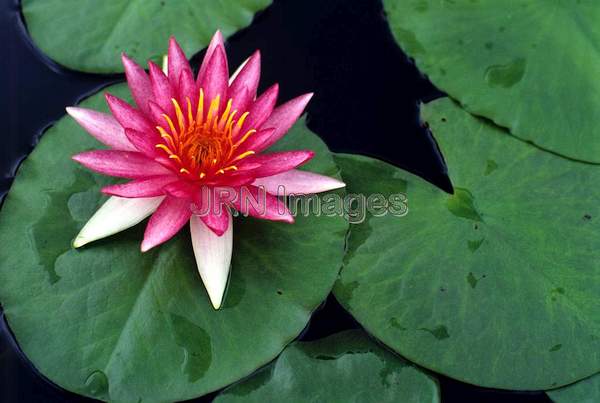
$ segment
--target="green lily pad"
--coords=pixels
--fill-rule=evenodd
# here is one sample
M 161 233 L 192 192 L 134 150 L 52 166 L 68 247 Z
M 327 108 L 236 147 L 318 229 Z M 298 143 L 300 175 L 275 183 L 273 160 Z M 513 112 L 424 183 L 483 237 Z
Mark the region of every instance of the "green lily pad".
M 557 153 L 574 159 L 600 163 L 600 47 L 600 31 L 597 27 L 600 16 L 600 3 L 595 0 L 563 1 L 554 0 L 383 0 L 393 34 L 404 50 L 414 58 L 420 70 L 427 74 L 434 84 L 462 103 L 465 109 L 474 114 L 488 118 L 511 131 L 514 135 Z
M 259 403 L 280 401 L 293 402 L 309 401 L 314 402 L 375 402 L 379 403 L 406 402 L 439 402 L 439 392 L 437 382 L 432 378 L 399 357 L 383 349 L 371 340 L 361 331 L 347 331 L 313 342 L 297 342 L 287 348 L 276 361 L 250 378 L 228 388 L 215 399 L 215 403 L 255 402 Z
M 546 392 L 551 399 L 556 403 L 597 403 L 600 399 L 600 373 L 588 378 L 580 381 L 574 384 L 561 388 Z
M 223 1 L 205 0 L 183 1 L 155 0 L 112 0 L 108 2 L 93 0 L 22 0 L 22 10 L 28 30 L 35 44 L 47 55 L 58 63 L 72 69 L 96 73 L 114 73 L 123 71 L 120 55 L 123 50 L 140 62 L 150 59 L 160 64 L 162 55 L 166 54 L 169 36 L 174 35 L 189 57 L 208 45 L 213 34 L 219 28 L 226 37 L 252 23 L 254 14 L 270 5 L 273 0 L 231 0 Z
M 455 192 L 452 196 L 421 179 L 385 163 L 364 157 L 339 155 L 336 159 L 349 193 L 407 193 L 408 211 L 405 217 L 369 215 L 363 224 L 351 226 L 348 249 L 340 280 L 334 288 L 335 296 L 369 332 L 406 358 L 422 366 L 466 382 L 483 386 L 519 390 L 541 390 L 560 387 L 600 371 L 600 188 L 600 167 L 568 160 L 540 150 L 467 113 L 447 98 L 425 106 L 423 116 L 431 127 L 446 161 Z
M 299 216 L 293 225 L 239 217 L 234 224 L 234 251 L 230 283 L 222 310 L 213 310 L 196 269 L 188 230 L 184 229 L 176 238 L 143 255 L 139 250 L 144 224 L 77 250 L 71 248 L 70 242 L 103 200 L 98 189 L 112 179 L 89 173 L 69 159 L 74 153 L 98 147 L 98 143 L 84 132 L 71 118 L 65 117 L 46 133 L 37 147 L 21 167 L 0 214 L 0 299 L 9 324 L 21 349 L 42 374 L 65 389 L 102 400 L 121 401 L 172 401 L 192 398 L 225 386 L 251 373 L 271 360 L 303 330 L 312 312 L 330 292 L 341 264 L 347 223 L 343 217 Z M 305 168 L 335 176 L 338 170 L 325 144 L 300 121 L 282 141 L 280 148 L 312 148 L 318 155 Z M 83 102 L 86 107 L 107 110 L 99 93 Z M 120 85 L 109 89 L 114 95 L 125 96 L 126 86 Z

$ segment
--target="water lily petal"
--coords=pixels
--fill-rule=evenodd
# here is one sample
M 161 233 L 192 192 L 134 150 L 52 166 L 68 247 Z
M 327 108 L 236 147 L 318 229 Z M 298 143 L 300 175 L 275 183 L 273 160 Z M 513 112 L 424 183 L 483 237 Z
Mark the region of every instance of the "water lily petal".
M 106 92 L 105 97 L 112 114 L 123 128 L 129 128 L 143 132 L 152 131 L 153 128 L 150 122 L 145 118 L 143 114 L 121 99 Z
M 227 100 L 228 92 L 228 85 L 229 75 L 226 55 L 223 48 L 219 47 L 215 49 L 215 50 L 207 66 L 205 76 L 201 78 L 199 85 L 204 91 L 205 99 L 208 104 L 219 95 L 222 106 Z
M 313 194 L 327 191 L 344 187 L 346 184 L 334 178 L 310 172 L 293 169 L 282 173 L 267 177 L 257 179 L 252 185 L 262 187 L 268 192 L 275 195 L 298 195 Z
M 232 203 L 236 210 L 245 215 L 263 219 L 293 223 L 294 219 L 287 207 L 283 202 L 263 189 L 255 186 L 244 186 L 236 189 L 237 194 L 235 199 Z
M 197 265 L 200 276 L 204 284 L 212 304 L 215 309 L 220 309 L 229 276 L 232 255 L 233 241 L 233 223 L 229 224 L 225 232 L 220 236 L 216 235 L 198 216 L 192 216 L 190 220 L 190 225 L 192 244 Z M 228 220 L 231 220 L 227 211 Z
M 130 151 L 135 151 L 136 149 L 127 138 L 123 128 L 116 120 L 113 116 L 100 112 L 88 109 L 76 107 L 67 107 L 66 110 L 68 114 L 76 120 L 78 124 L 84 128 L 88 133 L 102 143 L 114 149 Z
M 255 98 L 260 78 L 261 64 L 260 52 L 256 51 L 247 61 L 239 71 L 239 73 L 233 80 L 230 86 L 229 93 L 229 97 L 233 100 L 232 105 L 232 109 L 242 113 L 247 110 L 250 104 Z
M 224 44 L 223 37 L 220 31 L 217 31 L 213 36 L 205 54 L 203 61 L 199 70 L 197 78 L 197 82 L 200 83 L 203 78 L 205 77 L 208 66 L 211 59 L 215 50 L 218 48 L 224 49 Z
M 240 164 L 238 172 L 243 173 L 248 173 L 252 175 L 256 178 L 266 177 L 278 174 L 289 170 L 295 168 L 313 158 L 315 152 L 307 150 L 299 150 L 295 151 L 278 152 L 258 155 L 249 157 L 243 160 L 243 164 Z M 260 164 L 260 166 L 249 170 L 244 168 L 246 164 Z
M 163 175 L 169 175 L 173 173 L 168 169 L 139 152 L 111 150 L 95 150 L 77 154 L 71 158 L 92 170 L 106 175 L 132 179 Z
M 144 114 L 148 114 L 149 111 L 148 106 L 148 101 L 154 97 L 150 80 L 146 72 L 136 63 L 124 53 L 122 55 L 122 62 L 124 66 L 127 82 L 137 106 Z
M 133 226 L 139 223 L 154 212 L 163 200 L 164 196 L 159 197 L 143 198 L 137 198 L 133 199 L 129 198 L 111 197 L 101 206 L 85 225 L 79 233 L 73 242 L 73 247 L 77 248 L 96 240 L 104 238 L 117 233 Z
M 160 196 L 165 194 L 164 187 L 169 184 L 178 180 L 177 176 L 171 175 L 165 175 L 144 179 L 134 180 L 127 183 L 112 185 L 104 187 L 101 191 L 106 194 L 128 198 L 136 198 Z
M 191 76 L 192 72 L 189 63 L 185 54 L 173 36 L 171 36 L 169 41 L 168 58 L 168 78 L 173 88 L 178 91 L 180 90 L 180 82 L 183 72 L 187 71 Z
M 167 77 L 163 72 L 162 69 L 152 62 L 148 62 L 149 68 L 150 76 L 155 102 L 170 116 L 174 116 L 175 110 L 172 101 L 175 97 L 176 93 Z
M 149 132 L 140 132 L 136 130 L 130 129 L 125 129 L 125 133 L 128 139 L 135 147 L 139 151 L 151 157 L 155 156 L 158 152 L 158 150 L 155 146 L 161 142 L 161 138 L 155 131 Z
M 276 104 L 279 90 L 278 84 L 275 84 L 270 87 L 258 97 L 254 103 L 250 106 L 248 117 L 244 123 L 241 130 L 234 133 L 234 139 L 245 134 L 248 130 L 257 129 L 262 126 L 266 128 L 263 123 L 271 114 Z
M 181 107 L 183 110 L 187 110 L 187 100 L 190 100 L 191 110 L 196 111 L 198 102 L 199 94 L 199 90 L 193 77 L 193 73 L 188 70 L 183 70 L 179 82 L 179 95 L 181 103 Z
M 218 236 L 222 236 L 228 228 L 230 224 L 229 219 L 230 214 L 227 210 L 227 206 L 222 206 L 222 210 L 220 214 L 216 214 L 212 212 L 200 216 L 200 218 L 204 224 L 208 227 Z
M 295 98 L 276 108 L 266 121 L 262 123 L 261 128 L 275 128 L 276 130 L 268 141 L 261 146 L 265 149 L 279 140 L 293 125 L 298 119 L 303 112 L 306 106 L 312 97 L 312 92 Z
M 188 200 L 171 197 L 166 197 L 154 213 L 149 221 L 144 234 L 144 239 L 141 245 L 141 251 L 145 252 L 154 247 L 172 238 L 186 223 L 190 219 L 191 213 L 190 204 Z
M 173 197 L 191 200 L 195 199 L 196 195 L 201 193 L 200 187 L 190 182 L 181 180 L 180 181 L 174 182 L 165 186 L 164 191 Z

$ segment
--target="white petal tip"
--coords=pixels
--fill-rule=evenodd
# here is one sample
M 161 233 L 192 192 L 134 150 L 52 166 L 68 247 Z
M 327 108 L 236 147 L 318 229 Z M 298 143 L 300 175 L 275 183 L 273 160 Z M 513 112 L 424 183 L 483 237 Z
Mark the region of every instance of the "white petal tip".
M 215 310 L 219 310 L 221 308 L 225 291 L 225 287 L 226 283 L 224 284 L 214 284 L 211 286 L 204 283 L 210 300 L 212 305 Z
M 72 243 L 72 247 L 75 248 L 79 248 L 85 245 L 90 242 L 90 241 L 83 237 L 78 236 L 75 239 Z

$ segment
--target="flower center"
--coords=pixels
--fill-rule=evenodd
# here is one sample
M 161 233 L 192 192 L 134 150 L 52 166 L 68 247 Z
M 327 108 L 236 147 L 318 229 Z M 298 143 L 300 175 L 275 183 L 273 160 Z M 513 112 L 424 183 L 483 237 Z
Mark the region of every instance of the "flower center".
M 238 169 L 235 163 L 248 156 L 255 153 L 251 150 L 239 153 L 238 149 L 243 142 L 257 130 L 251 129 L 242 134 L 241 130 L 249 114 L 247 111 L 238 118 L 236 109 L 232 111 L 232 102 L 230 98 L 223 112 L 219 114 L 220 96 L 215 97 L 210 103 L 207 112 L 204 107 L 204 91 L 200 89 L 197 109 L 194 112 L 189 97 L 186 97 L 186 114 L 175 98 L 171 100 L 173 104 L 176 116 L 176 123 L 166 114 L 162 115 L 168 125 L 156 127 L 162 139 L 155 147 L 165 152 L 169 158 L 174 161 L 180 173 L 194 179 L 202 179 L 208 176 L 221 175 Z

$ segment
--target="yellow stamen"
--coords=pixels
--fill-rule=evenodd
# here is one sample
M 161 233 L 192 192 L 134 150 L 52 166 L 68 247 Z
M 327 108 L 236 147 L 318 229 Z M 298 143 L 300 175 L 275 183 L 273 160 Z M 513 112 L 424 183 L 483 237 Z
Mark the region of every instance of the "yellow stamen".
M 173 153 L 166 145 L 162 144 L 156 144 L 155 147 L 161 149 L 165 151 L 170 155 L 174 154 Z
M 181 168 L 179 172 L 182 173 L 190 174 L 190 170 L 189 172 L 186 168 Z
M 248 156 L 255 154 L 255 152 L 251 150 L 249 150 L 239 155 L 231 161 L 233 162 L 238 161 L 242 159 L 247 157 Z
M 253 134 L 257 132 L 256 131 L 255 129 L 251 129 L 243 135 L 241 139 L 234 145 L 234 148 L 236 148 L 240 145 L 249 137 Z
M 220 129 L 221 128 L 222 129 L 225 124 L 225 123 L 229 116 L 229 114 L 231 110 L 232 104 L 232 100 L 230 99 L 227 103 L 226 108 L 222 115 L 221 119 L 218 125 Z
M 179 104 L 173 97 L 171 100 L 175 109 L 177 119 L 180 131 L 180 132 L 184 132 L 186 129 L 186 127 L 183 113 Z
M 196 117 L 195 121 L 196 125 L 200 126 L 203 122 L 204 106 L 204 94 L 203 89 L 200 89 L 199 94 L 199 101 L 198 103 Z
M 162 114 L 163 118 L 165 118 L 171 131 L 171 133 L 176 140 L 178 140 L 178 133 L 172 121 L 168 115 L 164 114 Z
M 207 115 L 207 119 L 205 124 L 207 127 L 211 127 L 213 122 L 213 118 L 215 114 L 216 115 L 218 108 L 220 104 L 220 95 L 217 96 L 217 97 L 213 99 L 210 105 L 209 110 Z

